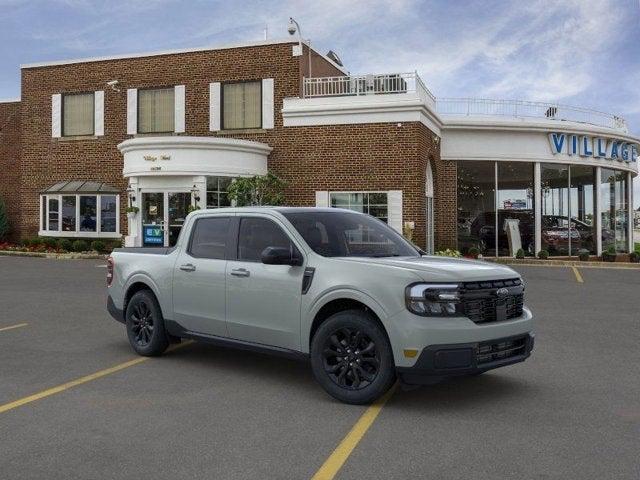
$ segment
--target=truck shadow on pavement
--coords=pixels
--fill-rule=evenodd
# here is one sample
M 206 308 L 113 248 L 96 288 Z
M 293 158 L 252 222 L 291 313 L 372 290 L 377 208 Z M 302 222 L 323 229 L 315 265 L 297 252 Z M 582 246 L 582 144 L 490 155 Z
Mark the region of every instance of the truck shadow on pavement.
M 226 379 L 233 378 L 238 384 L 238 388 L 254 389 L 266 385 L 273 385 L 273 389 L 286 387 L 288 395 L 301 395 L 307 399 L 312 398 L 322 401 L 340 403 L 324 393 L 314 380 L 309 362 L 294 360 L 276 356 L 198 343 L 194 343 L 169 353 L 164 355 L 187 365 L 189 369 L 203 369 L 218 373 Z M 469 408 L 475 409 L 484 404 L 495 404 L 500 401 L 529 398 L 536 393 L 535 385 L 522 379 L 498 373 L 491 372 L 475 377 L 466 377 L 450 379 L 434 385 L 423 386 L 407 391 L 399 388 L 390 404 L 397 408 L 425 410 L 457 410 Z

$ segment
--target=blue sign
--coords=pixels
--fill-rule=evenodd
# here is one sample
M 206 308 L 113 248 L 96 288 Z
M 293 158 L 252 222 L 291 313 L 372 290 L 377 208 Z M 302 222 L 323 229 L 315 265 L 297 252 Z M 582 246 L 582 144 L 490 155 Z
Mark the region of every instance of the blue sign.
M 635 143 L 614 139 L 608 139 L 600 137 L 594 137 L 586 135 L 580 135 L 560 133 L 550 133 L 549 138 L 551 149 L 554 155 L 559 154 L 578 155 L 584 157 L 604 158 L 610 160 L 615 160 L 627 162 L 637 162 L 639 154 L 639 146 Z
M 154 225 L 143 225 L 143 243 L 146 245 L 164 245 L 164 232 L 161 226 Z

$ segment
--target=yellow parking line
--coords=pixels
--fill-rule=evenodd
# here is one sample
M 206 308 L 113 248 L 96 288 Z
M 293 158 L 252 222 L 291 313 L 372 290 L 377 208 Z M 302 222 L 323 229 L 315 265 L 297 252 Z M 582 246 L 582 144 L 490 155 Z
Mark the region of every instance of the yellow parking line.
M 576 279 L 578 283 L 584 283 L 584 281 L 582 276 L 577 267 L 573 266 L 571 267 L 574 273 Z
M 386 394 L 368 408 L 337 447 L 312 478 L 312 480 L 332 480 L 341 468 L 360 441 L 376 419 L 383 407 L 396 390 L 398 384 L 396 383 Z
M 20 323 L 22 324 L 18 324 L 6 327 L 0 328 L 0 332 L 19 328 L 24 327 L 28 325 L 28 323 Z
M 117 372 L 146 361 L 151 357 L 140 357 L 94 373 L 63 384 L 37 393 L 6 404 L 0 405 L 0 414 L 8 411 L 33 402 L 62 392 L 69 389 L 89 382 Z M 186 341 L 171 347 L 168 351 L 174 350 L 194 342 Z

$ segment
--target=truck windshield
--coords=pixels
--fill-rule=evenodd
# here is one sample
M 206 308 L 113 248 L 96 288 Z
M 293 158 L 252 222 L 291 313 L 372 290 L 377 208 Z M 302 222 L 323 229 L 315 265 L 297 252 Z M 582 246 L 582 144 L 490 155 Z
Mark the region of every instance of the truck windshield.
M 333 212 L 319 211 L 317 212 L 283 212 L 284 216 L 288 219 L 312 249 L 317 253 L 326 257 L 371 257 L 420 256 L 419 250 L 383 222 L 368 215 L 338 211 Z

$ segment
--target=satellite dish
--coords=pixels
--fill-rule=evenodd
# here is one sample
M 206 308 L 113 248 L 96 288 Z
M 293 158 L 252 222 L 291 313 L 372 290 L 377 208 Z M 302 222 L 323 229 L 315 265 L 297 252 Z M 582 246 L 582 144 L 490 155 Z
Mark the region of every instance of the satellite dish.
M 332 50 L 330 50 L 326 55 L 326 56 L 338 65 L 342 67 L 344 65 L 343 64 L 339 56 Z

